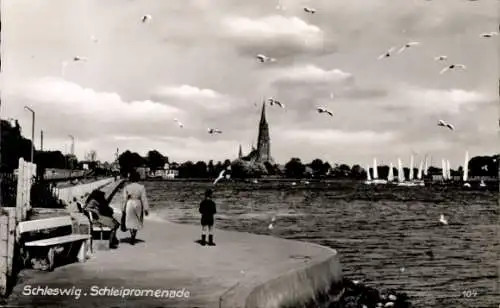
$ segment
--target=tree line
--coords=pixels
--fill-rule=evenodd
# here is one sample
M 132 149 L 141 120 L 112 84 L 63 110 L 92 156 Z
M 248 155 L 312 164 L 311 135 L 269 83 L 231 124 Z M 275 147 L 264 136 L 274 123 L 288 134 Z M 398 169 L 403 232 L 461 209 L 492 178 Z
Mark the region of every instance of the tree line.
M 219 161 L 209 160 L 208 162 L 202 161 L 169 162 L 168 157 L 153 149 L 144 157 L 137 153 L 127 150 L 119 156 L 120 171 L 125 174 L 138 167 L 147 167 L 152 171 L 163 169 L 165 164 L 169 164 L 169 168 L 177 170 L 179 178 L 214 178 L 223 170 L 230 170 L 231 178 L 257 178 L 265 176 L 292 178 L 338 178 L 360 180 L 367 178 L 367 170 L 357 164 L 350 166 L 346 164 L 331 164 L 318 158 L 304 164 L 300 158 L 293 157 L 285 165 L 272 164 L 268 162 L 264 163 L 255 163 L 241 159 Z M 469 176 L 489 176 L 496 177 L 500 155 L 493 156 L 480 156 L 472 157 L 469 162 Z M 390 167 L 385 164 L 377 167 L 379 178 L 387 178 Z M 432 166 L 428 168 L 428 176 L 443 174 L 442 169 Z M 462 166 L 455 170 L 451 170 L 451 176 L 459 176 L 463 175 Z M 409 178 L 410 168 L 403 168 L 405 178 Z M 393 176 L 398 177 L 398 169 L 393 167 Z M 373 171 L 371 167 L 368 171 L 373 178 Z M 417 176 L 418 168 L 414 168 L 413 173 Z
M 306 163 L 299 158 L 293 157 L 283 165 L 267 163 L 255 163 L 242 159 L 218 161 L 186 161 L 181 163 L 170 162 L 168 157 L 157 150 L 150 150 L 144 157 L 137 153 L 126 150 L 118 156 L 118 162 L 121 174 L 126 175 L 132 170 L 139 167 L 147 167 L 152 171 L 164 169 L 165 164 L 169 164 L 169 168 L 178 170 L 178 177 L 185 178 L 214 178 L 223 170 L 230 168 L 232 178 L 252 178 L 266 176 L 271 176 L 291 178 L 343 178 L 360 180 L 367 177 L 367 170 L 357 164 L 350 166 L 346 164 L 331 164 L 318 158 Z M 30 140 L 22 137 L 20 125 L 16 122 L 13 126 L 9 121 L 1 120 L 0 172 L 12 173 L 18 166 L 18 161 L 21 156 L 26 160 L 30 159 L 32 145 Z M 37 165 L 37 174 L 43 174 L 46 168 L 73 169 L 82 169 L 82 163 L 72 154 L 64 154 L 59 151 L 38 151 L 34 150 L 34 161 Z M 499 154 L 491 156 L 476 156 L 471 158 L 469 162 L 469 176 L 487 176 L 496 177 L 498 173 Z M 111 164 L 101 164 L 96 159 L 96 151 L 90 151 L 88 157 L 96 160 L 87 162 L 89 169 L 95 170 L 99 173 L 109 171 Z M 378 174 L 380 178 L 386 178 L 389 172 L 389 166 L 378 166 Z M 432 166 L 428 170 L 428 175 L 440 174 L 442 169 Z M 452 176 L 459 176 L 463 173 L 461 167 L 456 170 L 451 170 Z M 406 178 L 409 174 L 409 168 L 404 168 Z M 393 169 L 394 176 L 398 176 L 398 172 L 396 168 Z M 415 176 L 418 170 L 416 167 L 414 171 Z M 368 171 L 373 175 L 373 169 Z

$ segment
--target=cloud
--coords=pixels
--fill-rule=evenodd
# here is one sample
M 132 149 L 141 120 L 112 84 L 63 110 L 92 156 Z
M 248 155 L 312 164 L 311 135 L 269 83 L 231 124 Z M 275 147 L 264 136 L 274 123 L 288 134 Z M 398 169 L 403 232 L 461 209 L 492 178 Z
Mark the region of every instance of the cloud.
M 222 94 L 210 89 L 204 89 L 188 85 L 182 85 L 178 86 L 164 86 L 157 89 L 153 95 L 154 99 L 178 106 L 179 108 L 195 110 L 199 108 L 229 112 L 234 106 L 229 102 L 229 98 Z
M 278 15 L 274 15 L 260 18 L 234 17 L 225 18 L 222 22 L 224 29 L 224 34 L 239 45 L 245 52 L 269 52 L 271 56 L 280 58 L 288 56 L 292 54 L 317 50 L 323 47 L 325 42 L 323 32 L 318 26 L 312 25 L 297 17 L 289 17 Z
M 389 109 L 402 110 L 412 109 L 419 113 L 430 114 L 457 114 L 463 111 L 471 111 L 476 109 L 482 104 L 490 102 L 492 98 L 485 94 L 480 92 L 461 89 L 429 89 L 412 87 L 412 88 L 404 87 L 395 91 L 394 95 L 400 98 L 399 100 L 394 98 L 383 102 Z
M 364 131 L 346 131 L 331 129 L 322 129 L 300 130 L 295 129 L 293 130 L 287 130 L 284 134 L 284 138 L 292 139 L 300 141 L 308 141 L 314 144 L 322 143 L 325 144 L 331 143 L 340 144 L 356 144 L 375 143 L 388 142 L 393 140 L 396 138 L 396 134 L 392 132 L 378 132 L 366 130 Z
M 44 108 L 48 102 L 51 108 L 68 115 L 91 116 L 98 118 L 115 118 L 123 121 L 138 120 L 146 117 L 150 119 L 158 119 L 173 115 L 181 111 L 173 107 L 167 106 L 148 100 L 127 102 L 123 101 L 119 94 L 111 92 L 98 92 L 92 89 L 83 87 L 75 83 L 61 79 L 55 78 L 44 78 L 26 86 L 25 92 L 21 93 L 24 97 L 33 101 L 36 107 Z
M 99 137 L 105 134 L 136 132 L 150 134 L 152 129 L 157 128 L 164 125 L 165 120 L 182 115 L 183 111 L 177 108 L 149 100 L 127 102 L 122 99 L 119 94 L 112 92 L 101 92 L 58 78 L 44 78 L 23 84 L 7 84 L 5 91 L 9 101 L 21 100 L 31 106 L 36 112 L 39 125 L 43 125 L 47 131 L 59 131 L 58 134 L 64 135 L 70 132 L 83 138 Z M 16 110 L 23 107 L 16 105 Z
M 339 69 L 325 70 L 314 65 L 302 65 L 304 66 L 299 66 L 282 69 L 276 75 L 275 84 L 301 84 L 305 85 L 318 84 L 345 83 L 352 82 L 353 78 L 352 74 L 343 71 Z
M 217 98 L 221 96 L 220 94 L 210 89 L 201 89 L 193 86 L 187 85 L 182 85 L 177 87 L 160 87 L 157 91 L 157 95 L 167 96 L 176 98 L 187 99 L 208 99 Z

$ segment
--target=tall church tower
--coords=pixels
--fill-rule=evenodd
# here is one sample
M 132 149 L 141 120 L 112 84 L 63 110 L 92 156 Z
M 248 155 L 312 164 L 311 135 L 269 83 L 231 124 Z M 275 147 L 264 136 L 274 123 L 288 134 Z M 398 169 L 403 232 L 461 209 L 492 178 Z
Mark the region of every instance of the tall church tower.
M 265 100 L 262 106 L 261 118 L 260 119 L 258 136 L 256 161 L 261 163 L 273 161 L 270 154 L 270 141 L 268 124 L 266 119 L 265 110 Z
M 243 156 L 242 147 L 240 143 L 239 148 L 238 157 L 239 159 L 243 158 Z

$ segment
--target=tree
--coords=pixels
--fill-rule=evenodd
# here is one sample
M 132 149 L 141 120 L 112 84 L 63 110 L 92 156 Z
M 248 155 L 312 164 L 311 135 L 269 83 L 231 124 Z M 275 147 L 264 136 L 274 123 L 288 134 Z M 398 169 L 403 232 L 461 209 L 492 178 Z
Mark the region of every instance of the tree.
M 302 178 L 304 174 L 305 170 L 305 165 L 302 163 L 300 158 L 291 158 L 290 161 L 285 164 L 285 173 L 286 177 L 291 178 Z
M 215 166 L 214 169 L 216 175 L 218 175 L 221 171 L 225 169 L 224 166 L 223 166 L 221 161 L 218 161 Z
M 279 171 L 277 166 L 275 163 L 274 165 L 267 161 L 264 164 L 264 166 L 266 170 L 266 174 L 271 175 L 275 175 L 279 173 Z
M 133 170 L 139 167 L 144 165 L 145 161 L 145 159 L 137 153 L 135 152 L 133 153 L 128 150 L 120 154 L 118 158 L 118 162 L 120 166 L 120 170 L 121 174 L 126 176 L 129 173 Z
M 194 171 L 194 163 L 191 161 L 187 161 L 179 165 L 178 169 L 180 178 L 189 178 L 193 177 Z
M 21 128 L 17 120 L 13 124 L 5 120 L 0 120 L 0 143 L 1 159 L 0 171 L 5 172 L 12 172 L 19 167 L 18 166 L 19 158 L 23 158 L 24 160 L 29 161 L 31 154 L 32 145 L 31 141 L 21 136 Z
M 192 177 L 200 178 L 204 178 L 208 177 L 208 175 L 207 164 L 203 161 L 198 161 L 194 166 L 193 171 L 194 175 L 193 173 Z
M 152 150 L 148 152 L 146 162 L 147 160 L 147 164 L 151 171 L 153 171 L 153 172 L 157 170 L 163 169 L 166 163 L 168 163 L 168 158 L 166 157 L 156 150 Z
M 360 180 L 367 177 L 366 172 L 359 164 L 356 164 L 352 166 L 350 172 L 350 177 L 353 179 Z M 369 170 L 368 171 L 369 173 Z
M 248 177 L 250 172 L 250 167 L 248 162 L 244 160 L 240 159 L 236 159 L 236 160 L 232 162 L 231 167 L 232 175 L 231 173 L 232 178 L 243 179 Z
M 309 166 L 312 170 L 312 176 L 315 177 L 321 177 L 325 176 L 328 170 L 328 169 L 324 168 L 326 167 L 325 162 L 324 163 L 321 159 L 317 158 L 318 159 L 314 159 L 309 165 Z
M 213 161 L 214 160 L 209 160 L 209 161 L 207 165 L 208 173 L 211 178 L 216 176 L 215 167 Z

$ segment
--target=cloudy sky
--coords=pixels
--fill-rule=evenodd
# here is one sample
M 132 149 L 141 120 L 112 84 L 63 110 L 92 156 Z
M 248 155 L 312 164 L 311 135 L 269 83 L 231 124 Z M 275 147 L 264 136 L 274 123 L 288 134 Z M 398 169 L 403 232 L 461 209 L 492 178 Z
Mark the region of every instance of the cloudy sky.
M 364 0 L 256 0 L 250 1 L 222 0 L 3 0 L 2 5 L 2 118 L 18 118 L 27 137 L 31 135 L 31 117 L 23 106 L 31 106 L 36 112 L 36 142 L 39 147 L 39 131 L 44 130 L 44 149 L 70 150 L 68 133 L 75 136 L 76 153 L 81 159 L 86 151 L 96 150 L 100 160 L 111 160 L 117 148 L 145 153 L 151 149 L 157 149 L 175 161 L 235 158 L 240 144 L 246 152 L 257 139 L 257 128 L 262 98 L 274 97 L 287 105 L 285 109 L 267 106 L 267 118 L 270 126 L 271 154 L 279 164 L 298 156 L 307 162 L 317 157 L 333 162 L 366 164 L 376 156 L 381 163 L 395 162 L 398 156 L 407 161 L 411 153 L 421 156 L 431 154 L 436 165 L 443 158 L 449 158 L 453 167 L 462 164 L 465 150 L 469 151 L 471 156 L 498 152 L 498 37 L 488 39 L 480 37 L 480 33 L 498 31 L 498 0 L 467 1 L 463 0 L 418 1 Z M 410 40 L 422 43 L 390 58 L 377 60 L 378 56 L 393 46 L 398 49 Z M 463 63 L 468 69 L 438 74 L 446 64 Z M 278 59 L 272 63 L 260 63 L 254 58 L 259 53 Z M 334 118 L 316 113 L 316 106 L 327 106 L 334 114 Z M 453 132 L 436 126 L 440 118 L 456 126 Z M 216 136 L 208 135 L 207 128 L 220 128 L 224 133 Z M 436 62 L 434 57 L 447 54 L 448 62 Z M 304 13 L 304 6 L 318 10 L 315 14 Z M 144 14 L 152 15 L 150 22 L 141 23 Z M 88 61 L 72 62 L 74 56 L 85 57 Z M 184 129 L 177 126 L 174 117 L 184 123 Z

